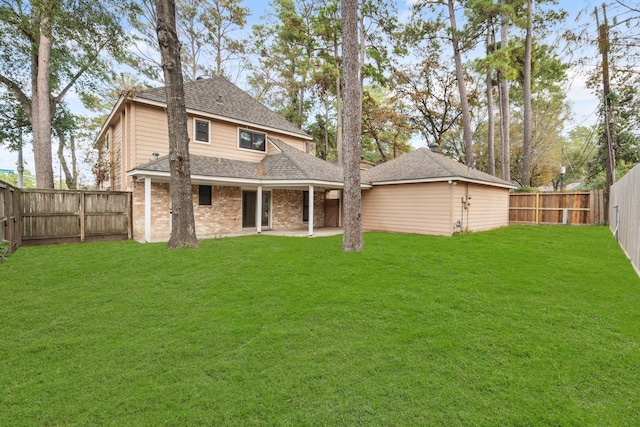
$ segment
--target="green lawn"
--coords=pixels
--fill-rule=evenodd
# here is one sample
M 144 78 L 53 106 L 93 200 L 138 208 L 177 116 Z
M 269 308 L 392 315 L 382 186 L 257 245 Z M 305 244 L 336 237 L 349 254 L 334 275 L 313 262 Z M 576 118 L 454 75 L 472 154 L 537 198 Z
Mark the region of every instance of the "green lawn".
M 542 425 L 603 426 L 640 426 L 640 280 L 606 227 L 512 227 L 495 231 L 455 236 L 451 238 L 373 233 L 365 235 L 364 253 L 341 253 L 341 236 L 315 239 L 257 236 L 204 241 L 200 249 L 165 250 L 164 245 L 123 242 L 21 248 L 0 267 L 0 425 L 177 425 L 341 425 L 392 426 L 439 425 L 531 426 Z

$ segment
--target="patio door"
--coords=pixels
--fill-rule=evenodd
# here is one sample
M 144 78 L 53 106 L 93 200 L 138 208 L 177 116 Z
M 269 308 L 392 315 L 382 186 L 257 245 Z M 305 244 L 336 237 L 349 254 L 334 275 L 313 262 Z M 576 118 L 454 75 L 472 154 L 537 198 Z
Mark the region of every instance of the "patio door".
M 242 191 L 242 228 L 252 228 L 256 227 L 256 213 L 257 191 Z M 270 192 L 263 191 L 261 204 L 262 210 L 262 227 L 268 227 L 270 223 Z

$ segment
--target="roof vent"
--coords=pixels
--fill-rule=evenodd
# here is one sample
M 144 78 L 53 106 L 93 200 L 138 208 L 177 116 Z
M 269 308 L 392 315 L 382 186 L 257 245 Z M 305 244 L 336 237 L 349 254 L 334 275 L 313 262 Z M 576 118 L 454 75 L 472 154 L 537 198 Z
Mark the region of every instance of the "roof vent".
M 433 142 L 432 142 L 430 143 L 429 143 L 428 147 L 432 152 L 437 153 L 439 148 L 439 145 L 437 143 Z
M 199 76 L 198 77 L 197 75 L 196 80 L 201 80 L 205 79 L 205 76 L 201 75 Z
M 222 95 L 218 94 L 216 101 L 219 103 L 223 103 L 223 100 Z

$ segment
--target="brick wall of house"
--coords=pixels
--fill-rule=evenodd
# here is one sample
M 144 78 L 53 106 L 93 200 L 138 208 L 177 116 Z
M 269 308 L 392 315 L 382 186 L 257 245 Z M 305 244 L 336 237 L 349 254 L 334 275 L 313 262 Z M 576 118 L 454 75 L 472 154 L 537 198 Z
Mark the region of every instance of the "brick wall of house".
M 277 230 L 288 229 L 303 228 L 308 226 L 307 222 L 303 222 L 303 191 L 291 190 L 276 190 L 272 190 L 272 217 L 271 222 L 272 228 Z M 324 225 L 324 192 L 314 192 L 314 227 L 319 227 Z
M 151 208 L 151 240 L 157 240 L 168 239 L 170 235 L 170 195 L 168 183 L 152 183 L 151 188 L 151 197 L 153 201 Z M 137 182 L 133 181 L 133 233 L 134 239 L 140 240 L 144 239 L 144 197 L 145 193 L 144 186 L 144 182 Z
M 212 205 L 199 205 L 199 187 L 194 184 L 192 191 L 196 229 L 196 235 L 200 238 L 210 237 L 221 234 L 238 232 L 242 231 L 242 191 L 240 187 L 212 186 Z M 302 191 L 284 190 L 272 190 L 271 228 L 278 230 L 304 228 L 309 225 L 302 221 Z M 152 202 L 151 217 L 151 240 L 167 240 L 170 235 L 170 191 L 168 183 L 152 183 L 151 190 Z M 133 181 L 132 185 L 133 191 L 133 234 L 135 239 L 144 240 L 144 182 Z M 324 226 L 324 192 L 316 192 L 314 196 L 314 227 Z
M 196 226 L 196 235 L 199 237 L 205 237 L 225 233 L 238 232 L 242 230 L 242 193 L 240 187 L 213 186 L 212 189 L 211 205 L 199 205 L 199 190 L 197 185 L 193 185 L 193 191 L 194 215 Z

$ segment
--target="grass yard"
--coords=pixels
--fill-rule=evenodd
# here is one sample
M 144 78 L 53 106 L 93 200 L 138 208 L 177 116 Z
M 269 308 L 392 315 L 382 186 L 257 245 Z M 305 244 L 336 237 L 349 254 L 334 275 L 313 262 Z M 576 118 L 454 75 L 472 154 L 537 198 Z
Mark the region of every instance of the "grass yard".
M 512 227 L 495 231 L 455 236 L 451 238 L 373 233 L 365 235 L 365 253 L 341 253 L 341 236 L 315 239 L 259 236 L 204 241 L 200 249 L 165 250 L 164 245 L 123 242 L 22 248 L 0 267 L 0 426 L 31 425 L 245 425 L 534 426 L 538 425 L 613 426 L 640 425 L 640 280 L 606 227 Z

